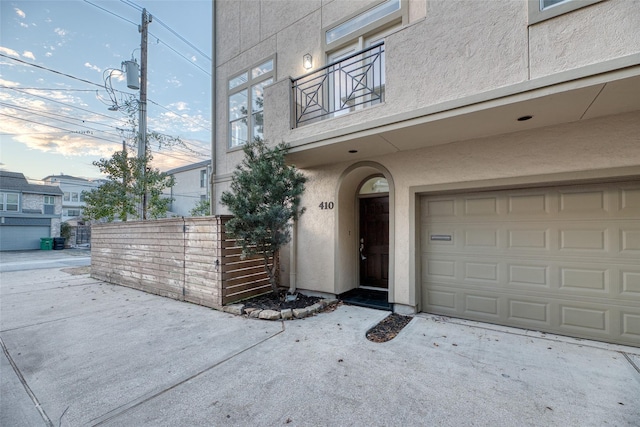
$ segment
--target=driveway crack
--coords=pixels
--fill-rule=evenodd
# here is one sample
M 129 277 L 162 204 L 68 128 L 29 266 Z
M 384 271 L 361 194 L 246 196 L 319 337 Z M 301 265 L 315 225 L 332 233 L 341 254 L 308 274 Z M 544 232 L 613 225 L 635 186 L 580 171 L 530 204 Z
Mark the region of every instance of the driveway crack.
M 212 365 L 201 370 L 190 376 L 179 381 L 168 387 L 156 392 L 150 392 L 139 397 L 106 413 L 100 417 L 94 419 L 89 422 L 92 427 L 101 425 L 115 418 L 120 416 L 145 403 L 160 396 L 169 391 L 174 389 L 183 384 L 188 382 L 197 377 L 254 348 L 285 332 L 285 326 L 283 320 L 281 330 L 260 341 L 233 354 Z
M 634 363 L 634 361 L 629 357 L 627 353 L 623 352 L 621 352 L 622 354 L 632 366 L 640 375 L 640 367 Z
M 11 356 L 4 342 L 0 336 L 0 345 L 6 357 L 11 365 L 19 380 L 23 386 L 25 390 L 48 427 L 54 427 L 53 423 L 47 415 L 37 398 L 27 383 L 20 370 Z

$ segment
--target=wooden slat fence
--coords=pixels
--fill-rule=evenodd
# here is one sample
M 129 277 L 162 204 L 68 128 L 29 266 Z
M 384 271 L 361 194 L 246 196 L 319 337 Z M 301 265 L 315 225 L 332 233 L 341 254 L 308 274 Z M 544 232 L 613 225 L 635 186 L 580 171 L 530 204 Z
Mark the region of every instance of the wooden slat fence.
M 270 291 L 270 286 L 261 256 L 242 260 L 240 247 L 226 234 L 225 225 L 230 217 L 226 216 L 178 218 L 148 221 L 125 222 L 92 225 L 91 263 L 91 277 L 155 294 L 219 309 L 224 305 Z

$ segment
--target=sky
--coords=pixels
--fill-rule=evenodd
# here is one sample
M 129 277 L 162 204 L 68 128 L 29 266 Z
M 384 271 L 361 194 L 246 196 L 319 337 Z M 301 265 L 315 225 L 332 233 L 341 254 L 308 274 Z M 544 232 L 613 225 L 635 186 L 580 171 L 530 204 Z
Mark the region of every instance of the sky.
M 154 167 L 163 171 L 210 158 L 211 124 L 211 92 L 212 0 L 124 0 L 22 1 L 0 0 L 0 169 L 21 173 L 35 182 L 47 176 L 63 174 L 92 179 L 103 177 L 93 162 L 121 150 L 123 141 L 133 141 L 131 117 L 139 118 L 137 112 L 123 108 L 127 100 L 135 106 L 140 91 L 128 89 L 122 63 L 133 58 L 140 64 L 141 36 L 138 29 L 144 7 L 153 18 L 148 28 L 147 130 L 171 137 L 168 144 L 150 143 Z

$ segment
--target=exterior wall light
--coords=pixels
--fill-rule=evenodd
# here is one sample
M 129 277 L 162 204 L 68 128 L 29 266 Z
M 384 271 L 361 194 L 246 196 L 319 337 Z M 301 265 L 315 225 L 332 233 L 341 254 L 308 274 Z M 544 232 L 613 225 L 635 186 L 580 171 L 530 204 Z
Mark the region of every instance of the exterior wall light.
M 311 69 L 313 65 L 312 58 L 311 54 L 308 53 L 303 56 L 303 66 L 305 70 L 309 70 Z

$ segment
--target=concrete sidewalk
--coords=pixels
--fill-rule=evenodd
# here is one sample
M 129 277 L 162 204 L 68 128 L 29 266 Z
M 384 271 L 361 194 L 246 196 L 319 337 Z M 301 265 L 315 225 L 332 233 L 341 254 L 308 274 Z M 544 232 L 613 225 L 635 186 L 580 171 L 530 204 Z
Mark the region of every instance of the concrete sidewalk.
M 1 363 L 2 391 L 0 425 L 67 426 L 96 425 L 131 426 L 291 425 L 298 426 L 335 425 L 375 426 L 412 425 L 563 426 L 640 425 L 640 348 L 611 345 L 425 315 L 417 316 L 394 340 L 381 344 L 369 342 L 364 333 L 389 313 L 363 308 L 346 306 L 302 320 L 275 322 L 244 318 L 96 281 L 85 275 L 72 275 L 58 269 L 2 273 L 0 335 L 3 351 Z

